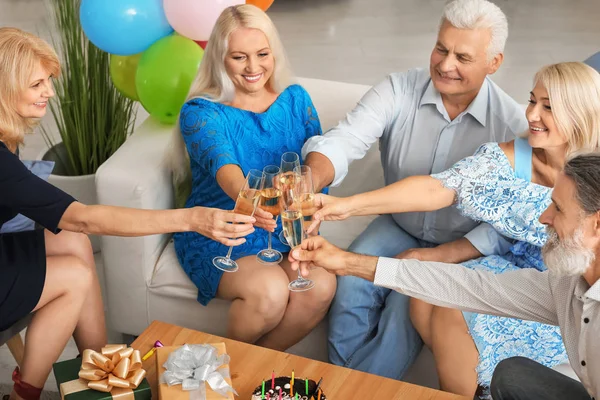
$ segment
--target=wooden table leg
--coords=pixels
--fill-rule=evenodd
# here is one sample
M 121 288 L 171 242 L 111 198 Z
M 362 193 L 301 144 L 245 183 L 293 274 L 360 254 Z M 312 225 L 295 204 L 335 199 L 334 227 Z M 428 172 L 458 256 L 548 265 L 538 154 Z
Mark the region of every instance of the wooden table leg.
M 20 334 L 16 334 L 10 339 L 6 343 L 10 351 L 18 365 L 21 366 L 23 360 L 24 352 L 24 343 Z

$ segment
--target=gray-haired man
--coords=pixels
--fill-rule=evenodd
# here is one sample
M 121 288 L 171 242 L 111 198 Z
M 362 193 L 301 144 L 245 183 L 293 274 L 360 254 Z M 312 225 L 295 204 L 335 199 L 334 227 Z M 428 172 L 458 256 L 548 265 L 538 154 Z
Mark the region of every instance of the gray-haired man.
M 310 139 L 303 148 L 307 164 L 311 165 L 316 186 L 337 185 L 343 180 L 352 161 L 364 157 L 370 146 L 379 141 L 386 185 L 413 175 L 426 175 L 446 170 L 456 162 L 473 154 L 480 145 L 487 142 L 506 142 L 527 129 L 525 115 L 520 106 L 487 77 L 500 67 L 508 31 L 506 17 L 497 6 L 487 0 L 454 0 L 445 7 L 436 43 L 432 52 L 429 69 L 415 69 L 393 74 L 369 91 L 343 121 L 324 135 Z M 353 277 L 340 277 L 337 292 L 330 311 L 329 358 L 335 364 L 397 379 L 401 378 L 420 350 L 420 338 L 410 320 L 406 296 Z M 379 216 L 350 246 L 350 251 L 377 256 L 392 257 L 414 248 L 427 248 L 457 240 L 453 243 L 430 251 L 443 253 L 446 261 L 459 262 L 485 255 L 501 254 L 508 250 L 507 242 L 487 224 L 480 225 L 460 215 L 456 209 L 450 208 L 430 213 L 410 213 Z

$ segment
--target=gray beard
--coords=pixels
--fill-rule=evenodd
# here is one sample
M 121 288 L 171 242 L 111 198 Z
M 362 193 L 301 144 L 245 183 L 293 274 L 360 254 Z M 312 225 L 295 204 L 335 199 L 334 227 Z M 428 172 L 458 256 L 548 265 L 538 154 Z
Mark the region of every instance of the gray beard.
M 575 276 L 584 274 L 595 258 L 595 253 L 590 249 L 583 247 L 583 228 L 578 228 L 572 236 L 561 240 L 558 236 L 553 228 L 547 227 L 548 240 L 542 249 L 543 260 L 549 271 L 561 276 Z

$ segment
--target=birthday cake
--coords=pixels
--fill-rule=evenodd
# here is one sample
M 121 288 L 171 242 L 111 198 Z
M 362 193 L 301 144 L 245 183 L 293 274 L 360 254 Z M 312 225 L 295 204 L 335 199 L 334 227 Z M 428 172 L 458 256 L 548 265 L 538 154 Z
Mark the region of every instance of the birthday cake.
M 263 395 L 263 385 L 262 383 L 253 391 L 252 400 L 291 400 L 295 399 L 304 400 L 319 400 L 319 390 L 317 390 L 317 383 L 312 380 L 308 379 L 308 395 L 306 388 L 306 380 L 301 378 L 296 377 L 294 380 L 293 391 L 291 391 L 291 377 L 276 377 L 274 380 L 274 386 L 271 379 L 265 381 L 264 386 L 264 398 Z M 327 399 L 321 388 L 320 392 L 320 400 L 325 400 Z

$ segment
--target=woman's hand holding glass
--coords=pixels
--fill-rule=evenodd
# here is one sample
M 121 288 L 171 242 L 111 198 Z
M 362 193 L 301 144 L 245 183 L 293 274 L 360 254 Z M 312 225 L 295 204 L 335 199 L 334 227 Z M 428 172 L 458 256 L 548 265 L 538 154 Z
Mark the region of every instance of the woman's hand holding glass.
M 261 193 L 264 183 L 264 175 L 263 171 L 251 169 L 247 175 L 244 184 L 240 190 L 237 198 L 233 212 L 238 214 L 242 214 L 253 217 L 258 204 L 261 198 Z M 213 265 L 217 268 L 225 272 L 235 272 L 239 268 L 237 264 L 231 257 L 233 247 L 230 247 L 226 256 L 218 256 L 213 259 Z
M 190 208 L 191 215 L 190 222 L 192 230 L 221 243 L 227 246 L 237 246 L 246 243 L 244 237 L 256 231 L 253 225 L 257 220 L 251 216 L 213 208 L 199 207 Z
M 314 206 L 317 211 L 313 213 L 311 225 L 307 228 L 307 233 L 310 234 L 318 228 L 321 221 L 339 221 L 344 220 L 355 214 L 355 209 L 352 198 L 353 197 L 341 198 L 323 194 L 316 194 L 314 197 Z
M 261 206 L 257 207 L 253 216 L 255 220 L 254 226 L 265 230 L 269 232 L 274 232 L 277 226 L 276 222 L 275 215 L 267 209 L 261 208 Z

